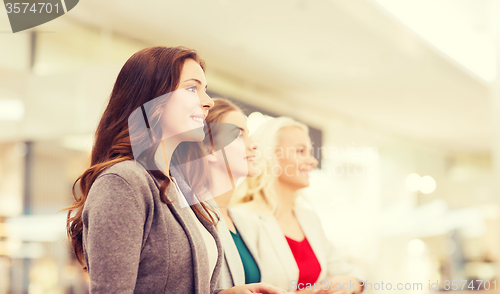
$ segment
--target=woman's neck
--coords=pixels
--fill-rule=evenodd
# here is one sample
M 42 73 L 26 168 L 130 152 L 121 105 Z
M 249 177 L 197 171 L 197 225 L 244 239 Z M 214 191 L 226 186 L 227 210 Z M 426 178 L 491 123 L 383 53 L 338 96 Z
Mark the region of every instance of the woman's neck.
M 171 140 L 163 140 L 156 151 L 155 156 L 155 160 L 158 166 L 165 174 L 165 175 L 169 176 L 169 168 L 173 152 L 177 147 L 179 143 L 180 142 L 174 142 Z
M 275 183 L 275 188 L 278 200 L 279 210 L 279 217 L 288 217 L 293 215 L 294 202 L 296 195 L 297 189 L 287 184 L 282 182 L 278 179 Z
M 210 165 L 210 192 L 222 213 L 227 214 L 227 207 L 230 201 L 233 194 L 234 189 L 233 185 L 234 181 L 231 181 L 228 175 L 227 170 L 223 170 L 216 166 Z
M 221 195 L 214 195 L 212 194 L 214 198 L 214 200 L 217 204 L 218 207 L 222 214 L 229 216 L 228 213 L 228 205 L 233 195 L 233 191 L 235 190 L 231 190 L 226 192 Z
M 228 211 L 228 205 L 233 195 L 234 189 L 234 183 L 229 177 L 226 169 L 223 170 L 219 167 L 212 164 L 210 166 L 210 193 L 215 201 L 224 220 L 228 229 L 234 233 L 236 233 L 236 229 Z

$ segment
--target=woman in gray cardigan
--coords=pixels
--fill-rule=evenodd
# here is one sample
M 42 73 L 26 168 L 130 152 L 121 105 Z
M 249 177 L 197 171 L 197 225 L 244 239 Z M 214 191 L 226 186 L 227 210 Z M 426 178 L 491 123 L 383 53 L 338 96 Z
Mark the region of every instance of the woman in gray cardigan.
M 76 256 L 90 275 L 90 293 L 284 293 L 265 284 L 246 285 L 225 290 L 216 288 L 222 261 L 221 245 L 215 227 L 217 220 L 207 203 L 193 201 L 206 176 L 205 165 L 196 166 L 188 162 L 191 151 L 195 152 L 204 136 L 203 120 L 214 103 L 206 93 L 206 82 L 203 63 L 194 51 L 183 47 L 153 47 L 139 51 L 128 60 L 120 72 L 96 132 L 90 167 L 77 180 L 73 188 L 75 203 L 69 207 L 67 229 Z M 191 185 L 192 192 L 184 196 L 169 173 L 170 162 L 185 162 L 194 179 L 199 179 L 199 184 Z

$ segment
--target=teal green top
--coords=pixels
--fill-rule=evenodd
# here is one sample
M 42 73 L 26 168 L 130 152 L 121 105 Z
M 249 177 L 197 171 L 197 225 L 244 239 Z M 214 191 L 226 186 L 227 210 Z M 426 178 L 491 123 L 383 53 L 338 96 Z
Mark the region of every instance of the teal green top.
M 260 271 L 255 261 L 255 260 L 242 239 L 237 229 L 236 230 L 236 234 L 231 231 L 231 235 L 236 246 L 238 250 L 244 268 L 245 276 L 245 284 L 254 283 L 259 283 L 261 279 Z

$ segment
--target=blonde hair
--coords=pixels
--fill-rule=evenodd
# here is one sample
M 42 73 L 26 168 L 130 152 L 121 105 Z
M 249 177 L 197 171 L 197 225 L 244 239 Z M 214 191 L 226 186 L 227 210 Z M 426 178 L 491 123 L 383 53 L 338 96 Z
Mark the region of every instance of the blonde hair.
M 223 98 L 213 98 L 214 106 L 210 109 L 208 114 L 205 120 L 208 126 L 212 126 L 212 124 L 220 123 L 224 116 L 233 111 L 238 112 L 244 114 L 240 107 L 228 100 Z M 213 147 L 212 137 L 209 133 L 210 128 L 207 128 L 206 132 L 205 137 L 202 143 L 205 150 L 205 155 L 211 154 Z
M 258 153 L 260 154 L 258 163 L 261 173 L 257 176 L 248 178 L 236 188 L 233 198 L 232 203 L 248 203 L 252 205 L 254 210 L 261 213 L 270 213 L 276 216 L 279 212 L 279 207 L 278 196 L 275 189 L 275 184 L 279 176 L 272 174 L 272 168 L 278 164 L 277 160 L 275 156 L 277 149 L 282 141 L 282 130 L 293 127 L 298 128 L 309 134 L 308 126 L 288 117 L 277 117 L 269 120 L 260 125 L 256 131 L 251 135 L 252 139 L 259 144 L 259 148 Z M 272 156 L 265 156 L 268 150 L 273 150 Z

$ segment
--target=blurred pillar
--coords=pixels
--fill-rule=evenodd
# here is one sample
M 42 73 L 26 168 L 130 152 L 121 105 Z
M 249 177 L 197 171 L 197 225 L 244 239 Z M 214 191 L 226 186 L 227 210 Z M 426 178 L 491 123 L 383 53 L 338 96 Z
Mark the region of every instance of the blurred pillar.
M 32 184 L 33 162 L 34 151 L 33 148 L 34 143 L 28 140 L 25 144 L 26 151 L 24 159 L 24 180 L 23 187 L 24 185 L 23 202 L 23 214 L 28 215 L 32 214 Z M 23 294 L 28 292 L 30 282 L 29 275 L 30 270 L 31 266 L 31 259 L 27 258 L 23 258 L 21 263 L 18 265 L 22 268 L 21 273 L 22 286 L 21 290 Z
M 30 32 L 30 38 L 29 43 L 30 48 L 29 53 L 29 63 L 30 71 L 34 71 L 33 70 L 35 64 L 36 52 L 37 38 L 37 34 L 36 30 L 34 30 Z
M 31 191 L 32 183 L 32 173 L 33 151 L 33 142 L 27 141 L 29 142 L 25 142 L 25 146 L 26 150 L 24 161 L 24 177 L 23 190 L 24 188 L 23 197 L 23 214 L 28 215 L 32 213 L 32 195 Z

